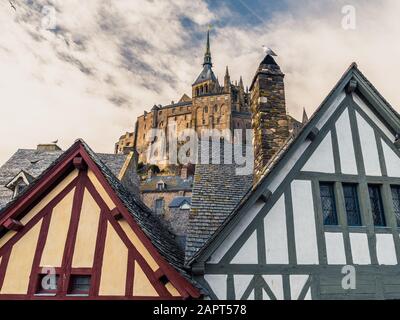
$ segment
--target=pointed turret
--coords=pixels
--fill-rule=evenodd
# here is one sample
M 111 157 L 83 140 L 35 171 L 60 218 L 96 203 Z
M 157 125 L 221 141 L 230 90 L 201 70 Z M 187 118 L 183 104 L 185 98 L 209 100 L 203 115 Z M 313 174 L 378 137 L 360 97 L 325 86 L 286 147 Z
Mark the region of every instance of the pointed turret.
M 213 64 L 212 63 L 210 44 L 210 30 L 207 33 L 207 38 L 206 49 L 204 57 L 203 69 L 202 71 L 192 86 L 193 88 L 193 97 L 194 97 L 215 92 L 219 88 L 218 81 L 212 69 Z
M 306 124 L 309 120 L 309 118 L 305 109 L 304 107 L 303 110 L 302 124 Z
M 239 86 L 241 90 L 243 90 L 244 93 L 244 88 L 243 79 L 241 75 L 240 77 Z

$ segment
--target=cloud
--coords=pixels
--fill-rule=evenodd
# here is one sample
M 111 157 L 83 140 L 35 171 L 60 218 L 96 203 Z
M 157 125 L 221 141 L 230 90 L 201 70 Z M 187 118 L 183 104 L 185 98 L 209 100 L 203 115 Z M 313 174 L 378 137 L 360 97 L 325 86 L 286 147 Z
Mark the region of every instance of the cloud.
M 212 52 L 216 73 L 222 78 L 226 64 L 230 66 L 232 77 L 237 80 L 243 74 L 245 83 L 249 84 L 259 63 L 263 57 L 262 45 L 269 45 L 279 54 L 277 59 L 286 75 L 287 104 L 290 114 L 299 118 L 303 106 L 310 114 L 314 111 L 352 61 L 357 61 L 360 68 L 395 107 L 399 104 L 396 77 L 400 66 L 398 41 L 400 29 L 400 22 L 396 15 L 400 8 L 400 2 L 392 0 L 375 1 L 371 0 L 337 1 L 285 0 L 284 9 L 274 11 L 270 1 L 246 1 L 248 8 L 240 6 L 236 12 L 222 1 L 216 7 L 211 1 L 161 0 L 83 0 L 15 0 L 17 12 L 11 9 L 7 1 L 0 2 L 0 29 L 2 33 L 0 45 L 1 136 L 0 163 L 4 162 L 18 147 L 31 148 L 40 143 L 59 139 L 65 149 L 78 137 L 82 137 L 98 152 L 112 152 L 115 140 L 124 132 L 133 129 L 135 118 L 155 104 L 166 104 L 191 91 L 191 84 L 200 72 L 204 47 L 204 34 L 208 24 L 212 22 Z M 357 11 L 357 29 L 345 31 L 341 26 L 342 5 L 353 4 Z M 53 5 L 56 11 L 56 29 L 43 30 L 43 20 L 47 13 L 43 9 L 45 5 Z M 255 7 L 265 2 L 265 8 Z

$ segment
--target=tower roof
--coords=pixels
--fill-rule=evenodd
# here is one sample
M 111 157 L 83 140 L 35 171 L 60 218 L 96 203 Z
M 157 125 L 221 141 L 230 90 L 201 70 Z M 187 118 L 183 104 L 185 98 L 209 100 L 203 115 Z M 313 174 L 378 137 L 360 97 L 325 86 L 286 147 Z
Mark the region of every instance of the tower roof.
M 208 30 L 207 35 L 207 39 L 206 50 L 204 58 L 203 69 L 202 71 L 196 80 L 193 85 L 195 85 L 206 81 L 210 81 L 217 82 L 217 79 L 212 69 L 212 62 L 210 46 L 210 33 Z
M 278 65 L 274 59 L 270 54 L 267 54 L 264 59 L 261 63 L 260 65 L 276 65 L 276 66 Z

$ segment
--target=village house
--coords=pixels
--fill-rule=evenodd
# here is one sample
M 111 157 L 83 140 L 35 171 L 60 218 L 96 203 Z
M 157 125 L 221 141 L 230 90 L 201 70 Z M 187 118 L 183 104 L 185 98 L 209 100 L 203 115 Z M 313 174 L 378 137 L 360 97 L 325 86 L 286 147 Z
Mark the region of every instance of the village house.
M 305 113 L 302 123 L 292 121 L 287 112 L 283 71 L 271 54 L 267 54 L 257 68 L 249 92 L 227 81 L 221 87 L 212 71 L 210 44 L 208 38 L 202 73 L 193 86 L 192 99 L 184 95 L 176 109 L 156 107 L 142 119 L 142 126 L 165 128 L 171 113 L 181 110 L 187 126 L 200 129 L 211 124 L 225 124 L 241 114 L 245 129 L 251 124 L 254 138 L 252 147 L 245 149 L 254 156 L 253 171 L 244 176 L 237 174 L 238 163 L 196 163 L 193 176 L 184 170 L 174 174 L 151 174 L 140 181 L 136 172 L 138 161 L 135 149 L 116 147 L 121 154 L 96 154 L 80 139 L 65 152 L 55 145 L 43 145 L 34 150 L 18 150 L 0 170 L 0 299 L 217 299 L 221 300 L 392 299 L 400 299 L 400 116 L 353 63 L 309 119 Z M 210 115 L 217 97 L 231 102 L 218 104 L 215 113 L 226 107 L 226 120 L 218 122 Z M 345 274 L 356 279 L 354 287 L 342 285 Z M 136 124 L 133 146 L 139 147 L 137 138 L 143 133 Z
M 297 135 L 289 135 L 285 120 L 284 75 L 272 56 L 267 56 L 260 64 L 251 87 L 251 107 L 253 114 L 254 146 L 255 165 L 253 174 L 243 178 L 234 175 L 234 167 L 198 165 L 196 171 L 186 251 L 186 265 L 190 267 L 193 278 L 205 288 L 212 299 L 254 299 L 261 300 L 290 299 L 294 300 L 313 299 L 400 299 L 400 239 L 399 234 L 400 218 L 400 156 L 398 135 L 400 131 L 400 116 L 353 63 L 307 123 Z M 342 285 L 345 274 L 353 278 L 351 287 Z
M 24 185 L 17 194 L 10 192 L 12 199 L 0 210 L 0 299 L 53 299 L 57 300 L 80 299 L 177 299 L 200 298 L 200 292 L 193 284 L 183 267 L 183 251 L 176 244 L 172 236 L 139 198 L 138 194 L 124 182 L 124 170 L 132 170 L 116 155 L 103 156 L 95 154 L 82 140 L 77 140 L 66 152 L 20 150 L 0 171 L 11 176 L 19 170 L 12 172 L 16 160 L 27 166 L 18 178 Z M 28 172 L 39 175 L 33 180 L 27 176 Z

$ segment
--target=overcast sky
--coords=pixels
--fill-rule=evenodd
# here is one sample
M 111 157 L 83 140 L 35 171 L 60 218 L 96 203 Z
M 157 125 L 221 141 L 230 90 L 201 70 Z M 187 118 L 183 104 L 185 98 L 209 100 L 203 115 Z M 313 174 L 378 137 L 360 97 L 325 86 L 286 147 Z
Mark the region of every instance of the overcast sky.
M 363 72 L 398 111 L 400 103 L 397 75 L 400 71 L 400 0 L 360 0 L 356 1 L 326 0 L 319 1 L 297 0 L 190 0 L 12 0 L 17 10 L 12 9 L 8 0 L 0 0 L 0 164 L 20 148 L 35 148 L 36 144 L 50 142 L 59 138 L 59 145 L 65 149 L 78 138 L 84 138 L 95 151 L 112 153 L 117 140 L 125 131 L 132 131 L 136 117 L 156 104 L 167 104 L 180 98 L 183 93 L 191 94 L 191 84 L 200 73 L 207 28 L 212 25 L 212 54 L 216 73 L 222 81 L 225 66 L 229 65 L 233 81 L 243 75 L 247 86 L 263 56 L 262 44 L 271 47 L 278 55 L 277 60 L 285 74 L 288 112 L 299 119 L 304 107 L 311 114 L 352 62 L 356 61 Z M 342 29 L 342 7 L 349 4 L 356 8 L 356 30 Z

